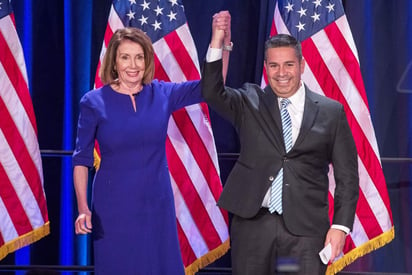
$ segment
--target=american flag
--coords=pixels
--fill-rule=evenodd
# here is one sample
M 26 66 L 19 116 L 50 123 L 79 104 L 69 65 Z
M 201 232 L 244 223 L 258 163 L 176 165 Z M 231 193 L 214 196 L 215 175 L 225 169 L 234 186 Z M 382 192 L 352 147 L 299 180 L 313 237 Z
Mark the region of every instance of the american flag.
M 9 0 L 0 0 L 0 140 L 0 259 L 4 258 L 7 254 L 32 243 L 49 234 L 50 230 L 46 201 L 43 185 L 43 179 L 42 164 L 37 137 L 37 128 L 31 98 L 29 93 L 26 69 L 22 48 L 16 31 L 13 13 Z
M 338 272 L 361 256 L 390 242 L 394 237 L 394 231 L 392 215 L 386 184 L 381 165 L 374 129 L 371 120 L 367 98 L 360 70 L 358 55 L 341 0 L 277 0 L 275 4 L 274 14 L 270 19 L 272 23 L 270 36 L 280 33 L 290 34 L 301 41 L 303 56 L 306 61 L 306 66 L 302 78 L 309 88 L 321 94 L 339 101 L 343 104 L 358 151 L 360 190 L 353 231 L 348 235 L 342 255 L 328 266 L 327 274 L 332 274 Z M 329 191 L 330 215 L 331 219 L 333 215 L 333 196 L 335 185 L 332 173 L 330 173 L 330 186 Z M 262 86 L 266 86 L 267 81 L 265 71 L 262 78 Z
M 203 103 L 184 108 L 175 112 L 169 120 L 168 133 L 166 148 L 171 180 L 174 194 L 180 246 L 186 274 L 193 274 L 199 269 L 207 265 L 226 253 L 229 248 L 228 217 L 226 212 L 215 206 L 222 189 L 220 178 L 217 155 L 210 123 L 207 105 Z M 114 0 L 111 7 L 105 34 L 95 81 L 96 87 L 103 85 L 98 76 L 100 65 L 110 39 L 116 29 L 128 26 L 140 28 L 151 38 L 155 52 L 155 79 L 177 82 L 200 79 L 200 68 L 196 48 L 185 17 L 183 4 L 177 0 L 159 0 L 155 1 L 143 0 Z

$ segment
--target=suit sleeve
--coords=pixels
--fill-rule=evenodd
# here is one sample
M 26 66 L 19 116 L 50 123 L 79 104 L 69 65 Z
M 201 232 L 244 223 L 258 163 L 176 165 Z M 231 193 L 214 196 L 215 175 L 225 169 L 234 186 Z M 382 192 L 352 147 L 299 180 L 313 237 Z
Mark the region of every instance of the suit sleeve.
M 352 230 L 359 193 L 359 186 L 358 163 L 357 152 L 356 147 L 343 107 L 341 107 L 337 124 L 335 139 L 332 154 L 332 161 L 336 186 L 334 196 L 334 209 L 333 224 L 338 224 L 346 226 Z
M 220 115 L 229 121 L 233 124 L 235 124 L 237 114 L 238 114 L 242 107 L 242 101 L 240 93 L 236 90 L 224 86 L 222 74 L 222 60 L 218 60 L 213 62 L 205 62 L 202 71 L 202 77 L 201 81 L 203 97 L 210 107 Z

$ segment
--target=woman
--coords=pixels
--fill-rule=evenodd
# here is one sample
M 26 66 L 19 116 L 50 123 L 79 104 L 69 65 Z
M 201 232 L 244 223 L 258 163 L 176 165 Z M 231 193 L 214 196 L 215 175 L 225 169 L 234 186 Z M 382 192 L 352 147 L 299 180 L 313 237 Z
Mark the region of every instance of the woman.
M 116 30 L 111 39 L 101 66 L 100 76 L 104 86 L 85 94 L 81 100 L 76 147 L 73 155 L 74 179 L 79 215 L 75 223 L 75 230 L 77 234 L 93 233 L 95 274 L 183 274 L 184 268 L 179 248 L 174 202 L 166 159 L 165 146 L 169 117 L 173 111 L 202 101 L 199 81 L 190 81 L 177 84 L 154 80 L 154 52 L 150 39 L 140 30 L 133 27 Z M 102 161 L 94 179 L 92 200 L 93 207 L 91 212 L 87 202 L 87 192 L 88 170 L 93 164 L 93 153 L 95 139 L 99 144 Z M 226 37 L 230 40 L 230 17 L 221 19 L 220 26 L 228 33 Z

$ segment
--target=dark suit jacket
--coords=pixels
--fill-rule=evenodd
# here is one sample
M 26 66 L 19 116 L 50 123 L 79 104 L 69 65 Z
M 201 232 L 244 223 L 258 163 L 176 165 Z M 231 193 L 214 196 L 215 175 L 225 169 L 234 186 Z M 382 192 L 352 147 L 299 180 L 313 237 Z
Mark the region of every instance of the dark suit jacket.
M 329 165 L 333 164 L 336 187 L 334 195 L 334 205 L 333 224 L 343 225 L 352 229 L 358 196 L 359 187 L 357 153 L 354 141 L 342 105 L 336 101 L 315 93 L 306 88 L 306 94 L 302 124 L 298 138 L 290 151 L 286 154 L 282 135 L 280 114 L 277 97 L 268 85 L 263 91 L 258 85 L 246 83 L 240 90 L 224 87 L 221 72 L 222 60 L 204 64 L 202 72 L 202 82 L 203 96 L 210 107 L 232 123 L 237 131 L 240 142 L 240 155 L 225 184 L 218 205 L 232 213 L 244 218 L 254 217 L 260 209 L 264 197 L 280 168 L 284 167 L 283 200 L 283 216 L 287 229 L 294 234 L 308 236 L 324 236 L 330 227 L 328 198 L 329 182 L 328 177 Z

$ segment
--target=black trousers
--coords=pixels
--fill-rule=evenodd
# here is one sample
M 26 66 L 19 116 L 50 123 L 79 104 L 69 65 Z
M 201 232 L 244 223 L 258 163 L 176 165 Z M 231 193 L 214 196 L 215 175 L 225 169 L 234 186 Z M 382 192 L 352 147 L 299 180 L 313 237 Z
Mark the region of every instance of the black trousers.
M 285 226 L 282 215 L 275 214 L 271 214 L 266 208 L 262 208 L 258 214 L 253 219 L 246 219 L 236 216 L 233 217 L 231 227 L 231 243 L 232 269 L 233 275 L 261 275 L 284 274 L 314 275 L 325 274 L 327 266 L 322 263 L 319 257 L 318 253 L 324 246 L 324 237 L 313 237 L 297 236 L 290 233 Z

